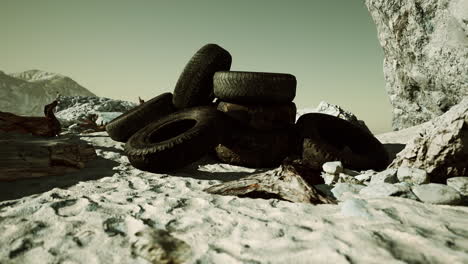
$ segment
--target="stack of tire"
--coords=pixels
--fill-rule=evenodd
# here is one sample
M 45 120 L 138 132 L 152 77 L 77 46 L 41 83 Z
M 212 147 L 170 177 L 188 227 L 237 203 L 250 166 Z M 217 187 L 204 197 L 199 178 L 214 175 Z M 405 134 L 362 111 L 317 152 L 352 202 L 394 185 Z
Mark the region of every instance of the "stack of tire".
M 279 165 L 284 158 L 289 155 L 294 145 L 294 138 L 293 127 L 296 115 L 296 107 L 293 101 L 296 91 L 296 79 L 293 75 L 278 73 L 248 72 L 230 71 L 221 71 L 215 73 L 213 80 L 215 96 L 219 99 L 217 109 L 231 118 L 231 125 L 222 142 L 215 147 L 217 158 L 226 163 L 250 167 L 271 167 Z
M 178 80 L 173 93 L 164 93 L 148 101 L 111 121 L 106 127 L 106 131 L 113 140 L 121 142 L 126 142 L 124 150 L 131 164 L 135 167 L 142 170 L 159 173 L 171 171 L 189 164 L 197 160 L 212 150 L 215 146 L 221 142 L 226 117 L 218 111 L 213 103 L 214 98 L 213 89 L 213 75 L 218 71 L 225 71 L 230 69 L 232 58 L 228 51 L 215 44 L 207 44 L 195 53 L 185 67 Z
M 116 141 L 126 142 L 124 150 L 131 164 L 138 169 L 159 173 L 168 172 L 192 163 L 213 150 L 219 159 L 226 163 L 251 167 L 271 167 L 279 165 L 283 159 L 292 153 L 300 156 L 308 167 L 319 170 L 325 161 L 342 160 L 346 168 L 381 169 L 388 165 L 388 158 L 382 144 L 370 134 L 346 121 L 335 117 L 322 114 L 307 114 L 302 116 L 295 125 L 296 107 L 293 101 L 296 91 L 296 78 L 291 74 L 229 71 L 233 57 L 227 51 L 215 44 L 207 44 L 197 51 L 187 64 L 178 80 L 173 93 L 166 93 L 159 95 L 111 121 L 106 127 L 109 136 Z M 217 102 L 213 103 L 216 95 Z

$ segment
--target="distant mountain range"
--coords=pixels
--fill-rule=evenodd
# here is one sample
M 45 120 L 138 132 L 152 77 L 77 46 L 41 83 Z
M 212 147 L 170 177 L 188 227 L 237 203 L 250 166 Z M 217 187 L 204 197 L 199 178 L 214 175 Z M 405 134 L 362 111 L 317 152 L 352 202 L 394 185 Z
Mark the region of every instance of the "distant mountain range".
M 44 116 L 43 107 L 56 99 L 58 94 L 65 96 L 97 96 L 70 78 L 59 74 L 46 72 L 39 70 L 30 70 L 24 72 L 8 74 L 0 71 L 0 111 L 14 113 L 19 115 L 32 116 Z

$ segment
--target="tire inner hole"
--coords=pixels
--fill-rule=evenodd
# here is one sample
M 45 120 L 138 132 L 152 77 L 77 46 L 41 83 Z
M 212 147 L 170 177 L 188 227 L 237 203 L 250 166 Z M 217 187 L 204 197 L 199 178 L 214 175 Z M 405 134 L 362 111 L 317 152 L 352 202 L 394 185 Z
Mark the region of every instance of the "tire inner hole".
M 352 131 L 345 131 L 341 128 L 336 127 L 338 128 L 328 129 L 319 128 L 319 133 L 322 138 L 325 142 L 334 146 L 339 150 L 343 150 L 347 147 L 352 151 L 357 154 L 365 154 L 367 150 L 366 146 L 367 146 L 366 142 L 362 142 L 362 140 L 357 136 L 350 135 Z
M 183 120 L 178 120 L 167 124 L 158 129 L 151 134 L 149 138 L 150 142 L 161 142 L 177 136 L 187 131 L 193 127 L 197 124 L 196 120 L 190 119 L 181 119 Z

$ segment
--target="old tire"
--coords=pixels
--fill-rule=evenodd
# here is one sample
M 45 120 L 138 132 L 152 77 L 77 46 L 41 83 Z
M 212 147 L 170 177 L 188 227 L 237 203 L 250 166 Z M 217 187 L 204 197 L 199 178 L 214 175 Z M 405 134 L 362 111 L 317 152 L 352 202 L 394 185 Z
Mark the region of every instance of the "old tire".
M 177 109 L 181 109 L 198 106 L 207 105 L 211 103 L 214 99 L 213 90 L 213 75 L 218 71 L 225 71 L 230 69 L 232 58 L 228 51 L 215 44 L 207 44 L 197 51 L 189 61 L 185 67 L 176 84 L 174 92 L 173 102 Z
M 213 107 L 197 107 L 184 110 L 177 112 L 150 124 L 140 130 L 131 137 L 126 144 L 124 150 L 128 157 L 131 164 L 136 168 L 143 170 L 157 173 L 166 172 L 185 166 L 197 160 L 211 150 L 219 141 L 221 133 L 220 129 L 223 115 Z
M 218 159 L 223 162 L 230 164 L 256 168 L 274 167 L 280 165 L 284 158 L 290 153 L 291 147 L 291 141 L 292 137 L 291 133 L 291 129 L 285 129 L 273 131 L 261 131 L 245 128 L 234 128 L 231 133 L 224 138 L 223 142 L 217 145 L 215 149 Z
M 173 97 L 171 93 L 164 93 L 142 104 L 121 115 L 114 119 L 106 125 L 106 131 L 113 140 L 121 142 L 125 142 L 136 132 L 150 123 L 170 114 L 171 113 L 175 112 L 175 108 L 172 102 Z
M 285 128 L 295 123 L 296 113 L 296 105 L 292 102 L 284 104 L 271 105 L 237 104 L 225 102 L 219 102 L 217 109 L 244 125 L 259 130 L 272 130 Z
M 381 170 L 385 169 L 388 165 L 388 155 L 383 146 L 373 135 L 345 120 L 330 115 L 318 113 L 310 113 L 301 116 L 298 120 L 296 126 L 296 130 L 298 134 L 299 144 L 298 149 L 302 156 L 304 164 L 313 169 L 321 170 L 323 163 L 330 161 L 341 161 L 346 168 L 358 170 L 364 170 L 368 169 Z
M 215 73 L 213 80 L 214 94 L 223 101 L 242 104 L 257 103 L 285 103 L 292 102 L 295 96 L 296 90 L 296 78 L 290 74 L 276 73 L 254 72 L 219 71 Z

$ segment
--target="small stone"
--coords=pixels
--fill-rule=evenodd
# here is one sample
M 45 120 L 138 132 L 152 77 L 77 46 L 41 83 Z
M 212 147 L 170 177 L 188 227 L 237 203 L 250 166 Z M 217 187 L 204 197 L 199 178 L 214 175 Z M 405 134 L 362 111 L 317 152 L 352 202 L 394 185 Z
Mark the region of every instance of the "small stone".
M 340 183 L 360 184 L 362 184 L 362 182 L 356 179 L 352 176 L 342 173 L 340 173 L 338 177 L 338 178 L 337 182 Z
M 413 186 L 412 189 L 413 192 L 422 202 L 434 204 L 455 205 L 460 203 L 462 199 L 461 194 L 453 188 L 443 184 L 431 183 L 429 184 L 425 184 Z
M 453 188 L 458 191 L 461 195 L 466 196 L 468 196 L 468 177 L 464 176 L 465 177 L 455 177 L 447 179 L 447 185 Z
M 400 186 L 388 183 L 376 183 L 365 187 L 358 193 L 361 195 L 370 198 L 384 197 L 393 196 L 400 196 L 409 191 L 411 191 L 402 186 Z
M 366 186 L 356 184 L 344 183 L 337 183 L 333 189 L 331 189 L 332 194 L 333 192 L 334 197 L 341 201 L 343 201 L 344 195 L 346 193 L 350 193 L 359 194 L 360 190 L 364 188 Z
M 429 183 L 429 177 L 426 171 L 421 169 L 415 168 L 403 167 L 399 167 L 397 173 L 397 177 L 400 182 L 406 182 L 417 185 Z
M 325 184 L 331 185 L 331 184 L 335 183 L 338 179 L 338 175 L 331 174 L 325 173 L 321 173 L 321 176 L 324 180 Z
M 343 172 L 343 166 L 341 161 L 335 161 L 331 162 L 327 162 L 322 165 L 323 171 L 330 174 L 338 174 L 342 172 Z
M 403 182 L 399 182 L 401 183 L 396 183 L 392 185 L 399 187 L 401 191 L 398 197 L 410 199 L 418 201 L 420 201 L 417 196 L 413 193 L 411 188 L 413 185 L 409 183 Z
M 373 175 L 377 174 L 377 172 L 373 170 L 366 170 L 368 171 L 364 171 L 360 174 L 354 177 L 358 180 L 362 182 L 370 181 Z
M 387 169 L 372 176 L 370 183 L 372 184 L 381 183 L 397 183 L 398 181 L 398 179 L 396 175 L 397 174 L 397 170 L 395 169 Z

